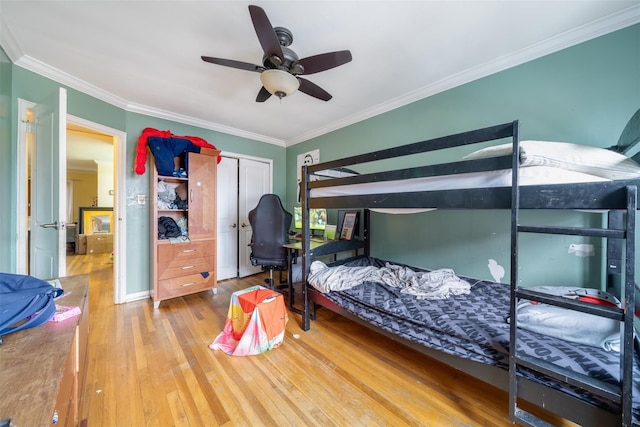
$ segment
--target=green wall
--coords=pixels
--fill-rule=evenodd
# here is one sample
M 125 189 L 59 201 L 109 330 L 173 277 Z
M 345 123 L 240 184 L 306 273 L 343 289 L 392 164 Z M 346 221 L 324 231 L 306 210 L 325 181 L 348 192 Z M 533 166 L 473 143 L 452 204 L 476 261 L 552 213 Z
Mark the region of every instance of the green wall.
M 318 148 L 323 161 L 432 138 L 519 119 L 521 138 L 573 142 L 603 147 L 614 145 L 628 120 L 640 106 L 640 25 L 635 25 L 441 93 L 297 145 L 287 151 L 288 176 L 295 176 L 297 154 Z M 506 268 L 509 276 L 509 213 L 505 211 L 438 211 L 408 216 L 372 214 L 372 254 L 378 257 L 430 268 L 449 267 L 461 274 L 490 279 L 487 260 L 493 258 Z M 525 284 L 575 284 L 585 282 L 596 286 L 602 275 L 602 240 L 571 237 L 545 237 L 527 238 L 520 275 Z M 578 225 L 600 225 L 603 215 L 568 212 L 537 212 L 523 213 L 521 222 L 550 221 Z M 586 242 L 596 245 L 596 255 L 585 269 L 580 258 L 568 253 L 568 244 Z M 287 195 L 291 207 L 296 196 L 295 178 L 288 179 Z M 528 267 L 527 259 L 536 261 Z

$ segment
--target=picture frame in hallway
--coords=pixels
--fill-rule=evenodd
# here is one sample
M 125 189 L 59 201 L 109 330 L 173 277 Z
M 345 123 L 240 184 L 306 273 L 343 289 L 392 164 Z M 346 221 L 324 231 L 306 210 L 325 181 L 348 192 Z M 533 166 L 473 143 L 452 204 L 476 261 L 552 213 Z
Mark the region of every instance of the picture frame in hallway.
M 112 233 L 113 221 L 113 207 L 79 207 L 78 226 L 78 234 L 83 234 L 87 235 L 105 233 Z

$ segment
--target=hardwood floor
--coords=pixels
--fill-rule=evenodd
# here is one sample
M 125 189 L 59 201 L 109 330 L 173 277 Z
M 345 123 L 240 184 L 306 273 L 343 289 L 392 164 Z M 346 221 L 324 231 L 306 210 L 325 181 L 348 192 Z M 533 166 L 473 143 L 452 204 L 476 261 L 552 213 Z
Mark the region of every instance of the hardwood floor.
M 434 361 L 423 355 L 326 310 L 320 310 L 310 332 L 300 330 L 300 316 L 290 313 L 283 346 L 257 356 L 233 357 L 207 347 L 223 328 L 231 293 L 262 282 L 263 275 L 219 283 L 217 296 L 207 292 L 163 302 L 155 312 L 150 299 L 119 305 L 113 305 L 113 274 L 109 256 L 105 255 L 78 255 L 67 258 L 69 274 L 90 273 L 90 320 L 89 357 L 85 395 L 81 416 L 90 427 L 167 426 L 400 426 L 508 426 L 507 394 Z M 546 418 L 554 425 L 570 425 L 554 418 Z

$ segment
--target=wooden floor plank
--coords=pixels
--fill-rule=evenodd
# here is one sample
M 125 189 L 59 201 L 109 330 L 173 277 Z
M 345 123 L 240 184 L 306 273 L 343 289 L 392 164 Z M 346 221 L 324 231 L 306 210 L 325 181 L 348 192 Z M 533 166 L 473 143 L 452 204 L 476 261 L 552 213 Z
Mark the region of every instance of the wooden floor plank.
M 118 305 L 113 304 L 113 267 L 108 254 L 69 256 L 67 266 L 70 274 L 90 274 L 90 333 L 85 395 L 80 417 L 91 427 L 166 426 L 361 426 L 417 425 L 440 426 L 510 426 L 506 393 L 478 381 L 327 310 L 320 310 L 310 332 L 300 330 L 300 316 L 290 312 L 283 346 L 260 355 L 245 357 L 233 357 L 207 347 L 223 329 L 232 292 L 262 283 L 264 274 L 220 282 L 217 295 L 206 292 L 162 302 L 156 311 L 150 299 Z M 541 413 L 552 425 L 569 426 L 569 422 Z

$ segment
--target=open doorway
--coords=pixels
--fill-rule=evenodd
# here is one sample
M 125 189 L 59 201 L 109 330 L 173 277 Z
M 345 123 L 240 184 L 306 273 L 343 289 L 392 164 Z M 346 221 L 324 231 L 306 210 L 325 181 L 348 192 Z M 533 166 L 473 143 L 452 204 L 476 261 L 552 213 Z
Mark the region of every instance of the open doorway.
M 66 139 L 67 185 L 59 190 L 65 192 L 67 202 L 65 226 L 66 230 L 66 245 L 58 256 L 71 257 L 81 254 L 83 247 L 78 245 L 86 242 L 86 238 L 78 237 L 84 233 L 80 228 L 87 228 L 88 234 L 95 235 L 90 250 L 113 264 L 114 290 L 114 303 L 126 302 L 126 287 L 124 278 L 126 259 L 123 229 L 125 225 L 125 195 L 121 187 L 123 182 L 126 159 L 125 153 L 126 133 L 67 114 Z M 19 99 L 20 129 L 18 137 L 18 203 L 17 222 L 18 236 L 17 273 L 29 274 L 30 219 L 32 205 L 30 190 L 32 181 L 30 154 L 32 141 L 31 128 L 31 110 L 35 104 Z M 87 215 L 87 223 L 85 227 L 84 212 L 90 212 L 91 208 L 108 208 L 109 215 L 103 216 Z
M 115 224 L 113 214 L 115 189 L 114 164 L 114 137 L 73 123 L 67 123 L 66 135 L 67 141 L 66 195 L 67 205 L 66 252 L 68 273 L 73 274 L 69 267 L 74 264 L 74 258 L 86 255 L 91 258 L 97 255 L 109 254 L 100 258 L 107 264 L 112 264 L 115 258 L 113 244 Z

